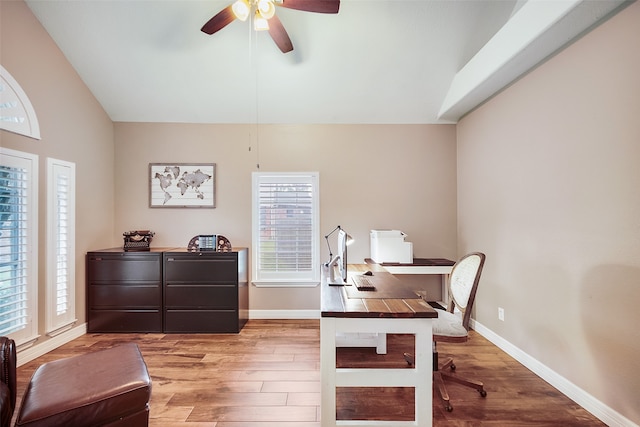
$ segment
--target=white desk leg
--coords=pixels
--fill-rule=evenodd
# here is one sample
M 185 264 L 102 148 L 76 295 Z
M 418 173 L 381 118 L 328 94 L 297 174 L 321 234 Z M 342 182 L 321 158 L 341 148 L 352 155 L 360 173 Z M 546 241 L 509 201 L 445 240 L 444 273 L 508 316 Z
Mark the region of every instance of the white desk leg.
M 379 354 L 387 354 L 387 334 L 385 333 L 378 333 L 376 337 L 376 353 Z
M 417 426 L 432 426 L 433 419 L 432 404 L 433 395 L 432 386 L 432 372 L 433 366 L 432 343 L 432 319 L 422 319 L 421 325 L 415 332 L 415 351 L 414 368 L 417 381 L 415 388 L 415 420 Z
M 320 323 L 320 363 L 321 385 L 321 427 L 336 427 L 336 318 L 322 317 Z
M 442 299 L 445 305 L 445 309 L 446 309 L 449 303 L 448 285 L 450 276 L 450 274 L 442 274 L 441 276 L 441 280 L 442 292 L 441 290 Z

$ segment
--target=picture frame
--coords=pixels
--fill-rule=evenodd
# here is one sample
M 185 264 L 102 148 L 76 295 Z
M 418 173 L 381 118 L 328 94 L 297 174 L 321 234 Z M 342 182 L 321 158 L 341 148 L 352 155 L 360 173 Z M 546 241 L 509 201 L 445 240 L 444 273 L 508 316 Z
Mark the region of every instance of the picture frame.
M 149 163 L 149 208 L 215 208 L 216 168 L 216 163 Z

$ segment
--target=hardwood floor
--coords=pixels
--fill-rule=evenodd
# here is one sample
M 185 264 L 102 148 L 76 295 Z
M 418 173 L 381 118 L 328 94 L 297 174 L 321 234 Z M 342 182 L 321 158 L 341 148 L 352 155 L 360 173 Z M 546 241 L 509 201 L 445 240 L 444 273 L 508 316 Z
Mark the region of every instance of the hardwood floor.
M 251 320 L 239 334 L 88 334 L 20 367 L 18 371 L 18 395 L 20 399 L 35 368 L 44 362 L 133 341 L 139 344 L 153 381 L 150 420 L 151 427 L 319 427 L 320 382 L 319 363 L 319 320 Z M 454 384 L 448 387 L 454 412 L 446 413 L 434 390 L 434 427 L 489 426 L 605 426 L 600 421 L 522 366 L 482 337 L 472 331 L 472 340 L 464 344 L 439 345 L 440 356 L 455 355 L 458 374 L 484 381 L 488 396 L 483 399 L 476 391 Z M 338 393 L 338 417 L 342 419 L 356 418 L 364 412 L 373 419 L 413 419 L 413 394 L 411 389 L 396 389 L 384 392 L 341 389 Z M 388 355 L 376 355 L 374 349 L 338 349 L 339 366 L 406 365 L 401 353 L 412 350 L 413 337 L 401 335 L 389 336 Z

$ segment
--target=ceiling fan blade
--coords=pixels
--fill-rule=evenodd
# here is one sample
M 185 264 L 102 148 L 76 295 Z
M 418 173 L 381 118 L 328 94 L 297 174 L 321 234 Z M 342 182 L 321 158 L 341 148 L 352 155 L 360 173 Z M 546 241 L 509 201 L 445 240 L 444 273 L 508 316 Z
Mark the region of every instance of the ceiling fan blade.
M 285 8 L 311 12 L 333 14 L 338 13 L 340 4 L 340 0 L 283 0 L 280 3 L 276 0 L 275 4 Z
M 235 20 L 236 18 L 232 11 L 232 7 L 233 6 L 229 5 L 211 18 L 201 29 L 201 31 L 210 35 L 215 33 L 223 28 Z
M 277 16 L 275 15 L 269 19 L 269 28 L 268 32 L 278 47 L 284 54 L 293 50 L 293 46 L 291 41 L 283 25 Z

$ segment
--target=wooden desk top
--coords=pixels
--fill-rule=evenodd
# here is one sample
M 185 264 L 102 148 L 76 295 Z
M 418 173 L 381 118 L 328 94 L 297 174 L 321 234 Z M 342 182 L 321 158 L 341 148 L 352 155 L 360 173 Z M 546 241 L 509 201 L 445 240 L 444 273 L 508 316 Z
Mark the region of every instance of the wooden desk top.
M 357 291 L 354 286 L 330 286 L 323 279 L 321 293 L 321 317 L 360 318 L 437 318 L 437 312 L 425 301 L 418 296 L 415 292 L 394 276 L 384 271 L 373 271 L 376 282 L 376 291 Z M 360 268 L 349 265 L 349 274 L 358 274 L 366 270 L 366 266 Z

